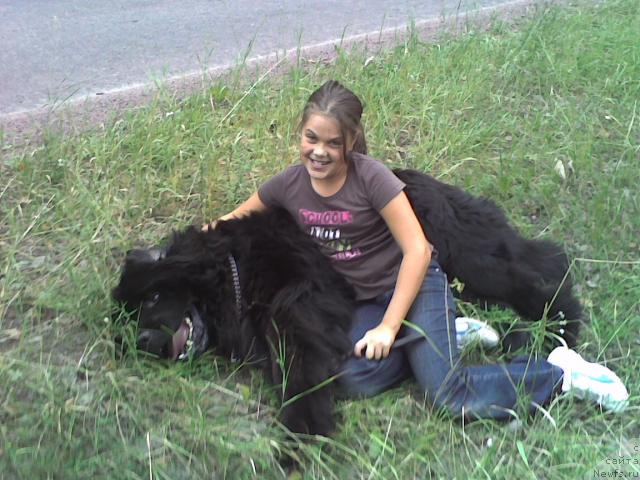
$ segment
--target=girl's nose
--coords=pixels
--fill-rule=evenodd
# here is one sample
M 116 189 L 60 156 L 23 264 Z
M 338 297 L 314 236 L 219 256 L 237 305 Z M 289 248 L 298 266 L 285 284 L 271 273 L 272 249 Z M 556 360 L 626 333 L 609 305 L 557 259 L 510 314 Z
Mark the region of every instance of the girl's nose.
M 313 151 L 314 156 L 323 157 L 326 155 L 326 152 L 323 147 L 319 146 L 316 146 Z

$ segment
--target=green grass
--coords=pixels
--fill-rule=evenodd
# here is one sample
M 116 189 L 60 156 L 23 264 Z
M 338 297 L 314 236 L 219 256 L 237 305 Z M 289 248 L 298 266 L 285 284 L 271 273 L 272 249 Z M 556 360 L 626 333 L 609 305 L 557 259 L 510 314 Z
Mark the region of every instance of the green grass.
M 151 106 L 93 131 L 68 137 L 48 135 L 43 146 L 26 151 L 3 145 L 0 177 L 0 478 L 168 478 L 282 478 L 277 459 L 283 451 L 299 457 L 304 468 L 293 478 L 371 479 L 480 478 L 589 478 L 625 445 L 639 443 L 638 402 L 640 355 L 640 5 L 637 0 L 614 0 L 541 9 L 515 28 L 498 22 L 487 32 L 471 30 L 460 38 L 441 37 L 436 44 L 424 44 L 414 36 L 396 49 L 376 54 L 340 53 L 334 63 L 293 66 L 287 74 L 248 86 L 241 71 L 188 99 L 176 99 L 161 91 Z M 111 292 L 126 248 L 155 244 L 174 228 L 216 217 L 246 198 L 266 178 L 296 160 L 295 122 L 308 94 L 327 78 L 338 78 L 360 95 L 366 105 L 364 118 L 371 153 L 392 165 L 415 167 L 496 201 L 525 235 L 560 240 L 575 261 L 572 272 L 589 321 L 578 350 L 616 370 L 631 392 L 631 408 L 619 415 L 600 412 L 591 405 L 565 398 L 555 399 L 548 412 L 510 424 L 484 421 L 463 425 L 430 408 L 414 385 L 408 384 L 370 400 L 339 402 L 340 427 L 332 439 L 314 439 L 299 445 L 277 423 L 278 389 L 264 383 L 260 375 L 209 355 L 189 365 L 163 364 L 133 353 L 114 361 Z M 491 321 L 513 321 L 512 313 L 476 312 Z M 558 161 L 565 167 L 566 180 L 555 171 Z M 621 470 L 638 473 L 640 466 L 626 465 Z

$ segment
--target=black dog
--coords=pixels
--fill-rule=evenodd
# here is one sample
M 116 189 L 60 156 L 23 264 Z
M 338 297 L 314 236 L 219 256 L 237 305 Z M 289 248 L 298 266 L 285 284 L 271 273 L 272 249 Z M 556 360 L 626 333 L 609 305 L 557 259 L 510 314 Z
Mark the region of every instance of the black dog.
M 175 234 L 167 249 L 135 250 L 128 252 L 120 282 L 112 295 L 130 311 L 138 309 L 138 348 L 163 358 L 180 359 L 199 355 L 209 348 L 226 358 L 246 360 L 262 366 L 273 383 L 285 383 L 281 421 L 290 431 L 326 435 L 333 429 L 331 380 L 351 350 L 347 334 L 353 317 L 354 295 L 351 286 L 332 267 L 311 238 L 300 229 L 288 212 L 278 209 L 250 215 L 242 219 L 220 222 L 215 229 L 205 233 L 194 226 Z
M 138 347 L 163 358 L 182 359 L 200 354 L 210 347 L 223 356 L 261 363 L 274 383 L 285 383 L 281 420 L 291 431 L 327 435 L 332 429 L 331 380 L 350 351 L 347 335 L 354 308 L 353 293 L 346 281 L 336 273 L 310 237 L 299 229 L 293 218 L 284 210 L 269 210 L 239 219 L 219 223 L 214 231 L 204 232 L 194 226 L 176 234 L 166 249 L 133 250 L 128 253 L 122 275 L 113 295 L 129 311 L 138 310 Z M 398 170 L 394 173 L 407 184 L 406 191 L 429 239 L 436 249 L 441 266 L 451 279 L 456 278 L 464 283 L 463 298 L 509 306 L 527 320 L 552 319 L 564 322 L 558 330 L 570 346 L 575 345 L 581 320 L 581 304 L 572 296 L 567 259 L 561 248 L 550 242 L 524 239 L 510 226 L 500 209 L 488 200 L 477 198 L 416 171 Z M 507 336 L 504 347 L 514 349 L 527 343 L 526 333 L 519 332 Z

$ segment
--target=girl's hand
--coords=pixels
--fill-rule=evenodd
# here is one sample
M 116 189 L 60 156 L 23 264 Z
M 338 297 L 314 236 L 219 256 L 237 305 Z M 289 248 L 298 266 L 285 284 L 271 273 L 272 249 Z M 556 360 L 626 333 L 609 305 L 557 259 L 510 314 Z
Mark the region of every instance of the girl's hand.
M 217 220 L 215 220 L 211 222 L 203 225 L 202 227 L 202 231 L 205 232 L 215 229 L 217 222 Z
M 397 332 L 392 328 L 382 324 L 375 328 L 366 332 L 362 339 L 357 342 L 354 348 L 354 353 L 357 357 L 361 357 L 363 349 L 365 349 L 365 355 L 367 359 L 374 359 L 379 360 L 388 356 L 392 345 L 395 339 Z

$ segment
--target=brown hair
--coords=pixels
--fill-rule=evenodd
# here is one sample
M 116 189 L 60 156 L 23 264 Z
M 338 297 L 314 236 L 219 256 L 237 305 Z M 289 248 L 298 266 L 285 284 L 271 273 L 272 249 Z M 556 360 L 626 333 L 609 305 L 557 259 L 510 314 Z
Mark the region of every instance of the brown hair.
M 310 95 L 304 108 L 298 128 L 299 133 L 311 115 L 316 114 L 324 115 L 337 121 L 344 141 L 344 154 L 347 159 L 347 138 L 354 139 L 353 151 L 363 154 L 367 154 L 367 147 L 363 128 L 361 122 L 361 117 L 363 110 L 363 106 L 359 98 L 351 91 L 335 80 L 329 80 Z

